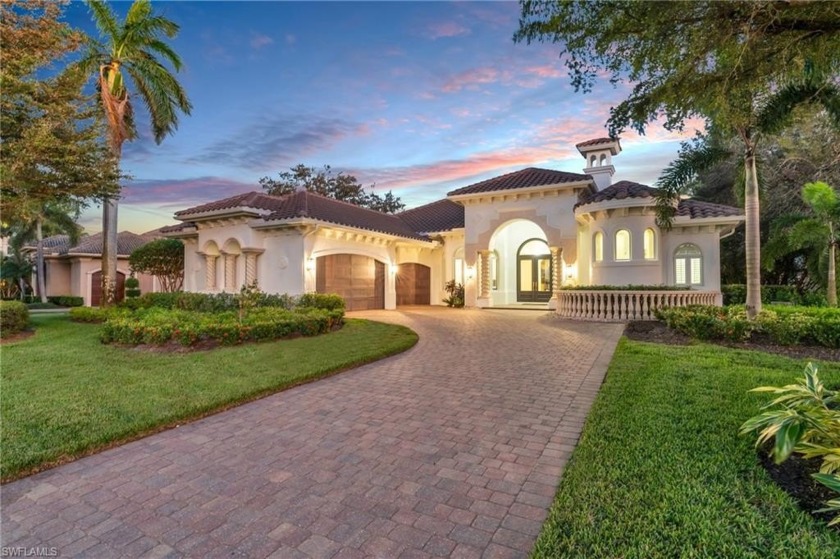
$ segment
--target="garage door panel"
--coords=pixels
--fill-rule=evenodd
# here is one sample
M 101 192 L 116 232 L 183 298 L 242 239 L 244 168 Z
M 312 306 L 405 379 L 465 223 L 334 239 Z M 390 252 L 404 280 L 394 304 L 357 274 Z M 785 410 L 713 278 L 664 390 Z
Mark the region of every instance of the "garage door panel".
M 320 293 L 336 293 L 344 298 L 346 302 L 347 310 L 357 310 L 380 309 L 384 308 L 384 278 L 385 268 L 384 264 L 366 256 L 346 254 L 338 254 L 320 257 L 316 260 L 316 290 Z

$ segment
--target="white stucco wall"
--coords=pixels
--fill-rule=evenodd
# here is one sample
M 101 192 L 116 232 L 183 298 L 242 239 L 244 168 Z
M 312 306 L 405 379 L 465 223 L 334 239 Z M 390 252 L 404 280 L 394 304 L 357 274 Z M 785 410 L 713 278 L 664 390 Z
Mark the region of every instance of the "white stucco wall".
M 588 267 L 591 272 L 589 285 L 657 285 L 666 283 L 664 272 L 666 264 L 663 260 L 662 243 L 662 233 L 655 223 L 655 216 L 649 213 L 638 215 L 612 216 L 600 215 L 590 223 L 588 227 L 581 229 L 581 245 L 587 248 Z M 631 242 L 631 261 L 615 261 L 615 234 L 622 229 L 630 232 Z M 656 242 L 655 259 L 644 259 L 644 231 L 649 228 L 654 231 Z M 599 262 L 594 261 L 594 238 L 597 231 L 603 232 L 603 260 Z M 640 208 L 633 208 L 635 212 Z

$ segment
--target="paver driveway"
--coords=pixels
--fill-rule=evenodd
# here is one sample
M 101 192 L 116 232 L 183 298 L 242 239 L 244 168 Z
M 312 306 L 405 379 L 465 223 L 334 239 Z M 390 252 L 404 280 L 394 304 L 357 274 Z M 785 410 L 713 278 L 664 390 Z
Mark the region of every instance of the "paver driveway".
M 371 312 L 363 316 L 406 324 L 421 334 L 419 345 L 404 354 L 266 398 L 7 485 L 2 488 L 2 546 L 54 549 L 62 556 L 227 557 L 525 557 L 531 549 L 622 329 L 621 325 L 566 322 L 537 312 L 415 308 L 397 312 Z

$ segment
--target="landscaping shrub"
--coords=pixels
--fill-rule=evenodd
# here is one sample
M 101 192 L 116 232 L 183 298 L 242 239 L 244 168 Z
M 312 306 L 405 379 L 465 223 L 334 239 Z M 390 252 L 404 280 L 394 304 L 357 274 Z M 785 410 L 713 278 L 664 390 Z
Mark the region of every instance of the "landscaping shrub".
M 299 297 L 295 303 L 297 307 L 322 309 L 334 311 L 345 309 L 345 300 L 339 295 L 333 294 L 308 293 Z
M 656 310 L 656 317 L 664 321 L 669 327 L 693 338 L 703 340 L 723 340 L 737 342 L 746 340 L 752 331 L 744 309 L 737 307 L 723 307 L 699 305 L 693 305 L 684 307 L 675 307 Z
M 220 293 L 211 294 L 188 292 L 173 292 L 171 293 L 146 293 L 135 299 L 123 301 L 121 306 L 134 310 L 155 307 L 169 309 L 176 309 L 200 312 L 222 312 L 240 310 L 240 294 Z M 296 298 L 286 294 L 278 295 L 259 292 L 248 298 L 254 301 L 254 307 L 275 307 L 290 310 L 300 304 Z M 336 295 L 309 294 L 299 297 L 300 301 L 305 299 L 317 301 L 337 298 L 340 302 L 340 307 L 344 307 L 343 299 Z M 325 307 L 336 306 L 338 302 L 332 302 Z
M 77 322 L 92 323 L 100 323 L 104 322 L 110 318 L 116 316 L 128 316 L 130 310 L 122 307 L 109 307 L 105 308 L 89 307 L 77 307 L 70 309 L 69 313 L 70 319 Z
M 83 305 L 84 301 L 83 297 L 68 295 L 64 295 L 60 296 L 47 296 L 48 301 L 56 305 L 64 307 L 79 307 Z
M 15 334 L 23 330 L 28 326 L 29 320 L 29 310 L 24 303 L 17 301 L 0 301 L 0 337 L 4 337 Z
M 462 308 L 465 304 L 465 292 L 463 284 L 457 283 L 453 279 L 445 284 L 445 291 L 450 295 L 442 300 L 449 307 Z
M 768 392 L 774 395 L 775 399 L 763 407 L 764 412 L 748 420 L 741 427 L 741 434 L 759 432 L 757 446 L 773 441 L 771 454 L 777 464 L 783 462 L 793 453 L 801 454 L 805 459 L 818 458 L 822 460 L 820 473 L 812 475 L 816 480 L 838 493 L 838 498 L 828 501 L 828 507 L 821 510 L 840 513 L 840 429 L 840 408 L 836 405 L 840 399 L 840 391 L 827 390 L 820 380 L 817 368 L 810 363 L 806 367 L 803 379 L 799 379 L 796 384 L 779 387 L 766 386 L 755 388 L 750 392 Z M 839 513 L 828 525 L 840 524 Z
M 102 343 L 145 344 L 161 345 L 172 341 L 187 346 L 204 341 L 213 341 L 226 345 L 238 344 L 247 341 L 265 341 L 297 335 L 312 336 L 328 332 L 343 322 L 343 310 L 331 310 L 311 308 L 301 308 L 293 311 L 276 307 L 263 307 L 252 310 L 242 317 L 235 310 L 215 313 L 158 308 L 141 309 L 131 313 L 111 316 L 105 323 L 101 335 Z
M 827 306 L 827 301 L 825 295 L 821 293 L 809 292 L 799 292 L 795 286 L 783 285 L 761 285 L 761 295 L 762 303 L 769 304 L 776 302 L 789 303 L 794 305 L 813 306 Z M 746 286 L 742 284 L 721 285 L 721 290 L 724 305 L 741 305 L 745 304 L 746 298 Z
M 129 299 L 137 298 L 141 295 L 140 284 L 139 279 L 133 276 L 131 276 L 125 280 L 125 297 Z

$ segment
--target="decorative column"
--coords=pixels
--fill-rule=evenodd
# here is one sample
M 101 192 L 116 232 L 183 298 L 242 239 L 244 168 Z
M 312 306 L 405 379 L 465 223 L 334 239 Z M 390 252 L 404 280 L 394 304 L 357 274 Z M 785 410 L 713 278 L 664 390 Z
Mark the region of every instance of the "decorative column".
M 549 247 L 551 256 L 552 272 L 552 295 L 549 306 L 555 309 L 560 296 L 559 292 L 561 287 L 562 279 L 562 266 L 561 264 L 562 248 L 558 247 Z
M 216 280 L 216 261 L 219 255 L 209 254 L 205 254 L 205 291 L 214 291 L 217 289 Z
M 224 276 L 225 292 L 234 293 L 237 291 L 236 284 L 236 262 L 237 254 L 224 254 Z
M 490 298 L 490 258 L 491 250 L 479 250 L 480 260 L 480 279 L 479 298 Z
M 245 284 L 249 286 L 253 285 L 255 283 L 257 276 L 257 268 L 256 266 L 257 254 L 253 253 L 245 253 Z

